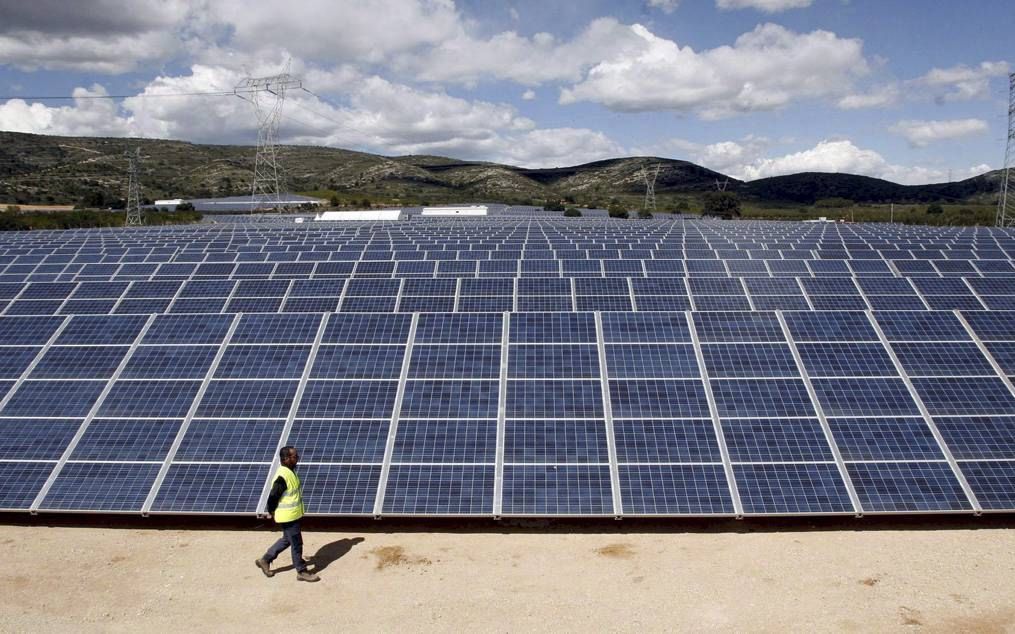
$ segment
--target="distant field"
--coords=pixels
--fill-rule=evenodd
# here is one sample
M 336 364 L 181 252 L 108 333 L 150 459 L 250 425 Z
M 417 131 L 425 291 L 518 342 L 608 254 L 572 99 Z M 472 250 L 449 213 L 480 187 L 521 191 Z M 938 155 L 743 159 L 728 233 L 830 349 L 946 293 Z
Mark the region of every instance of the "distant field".
M 742 209 L 742 217 L 751 219 L 790 220 L 816 219 L 823 216 L 831 220 L 843 220 L 855 222 L 893 222 L 903 224 L 920 224 L 940 226 L 994 226 L 996 208 L 992 205 L 962 204 L 941 204 L 942 213 L 927 213 L 928 205 L 896 205 L 893 214 L 890 205 L 857 205 L 839 208 L 820 208 L 811 206 L 789 207 L 757 206 L 748 204 Z

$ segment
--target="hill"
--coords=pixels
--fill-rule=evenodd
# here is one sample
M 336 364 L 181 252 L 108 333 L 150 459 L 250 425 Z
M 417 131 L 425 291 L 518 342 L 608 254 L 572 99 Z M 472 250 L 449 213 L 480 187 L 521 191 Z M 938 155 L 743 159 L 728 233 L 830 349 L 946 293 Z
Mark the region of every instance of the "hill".
M 487 200 L 514 203 L 536 203 L 564 198 L 579 203 L 604 206 L 614 197 L 636 201 L 645 191 L 641 171 L 645 165 L 660 165 L 655 189 L 664 209 L 667 201 L 695 200 L 724 180 L 748 202 L 809 206 L 822 198 L 842 197 L 859 203 L 988 202 L 997 190 L 999 171 L 959 182 L 918 186 L 905 186 L 874 178 L 845 174 L 806 173 L 743 182 L 686 161 L 645 157 L 616 158 L 568 167 L 534 169 L 426 155 L 389 157 L 334 148 L 307 146 L 283 146 L 280 150 L 290 190 L 323 192 L 348 202 L 366 198 L 387 203 L 406 204 Z M 144 159 L 142 178 L 143 191 L 146 198 L 203 197 L 243 194 L 249 190 L 255 152 L 253 147 L 197 144 L 167 140 L 46 136 L 0 131 L 0 202 L 22 204 L 82 204 L 108 206 L 124 195 L 126 167 L 124 152 L 140 143 Z

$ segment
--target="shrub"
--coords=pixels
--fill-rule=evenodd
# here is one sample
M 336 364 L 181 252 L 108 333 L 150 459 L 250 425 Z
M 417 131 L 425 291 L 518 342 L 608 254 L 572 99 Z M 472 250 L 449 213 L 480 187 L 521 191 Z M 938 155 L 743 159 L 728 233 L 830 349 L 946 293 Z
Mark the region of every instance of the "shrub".
M 543 206 L 546 211 L 565 211 L 565 205 L 560 201 L 547 201 L 545 205 Z
M 175 211 L 182 212 L 191 212 L 196 210 L 194 206 L 190 201 L 185 201 L 176 206 Z
M 926 214 L 941 214 L 944 210 L 940 204 L 934 203 L 928 206 L 926 210 Z
M 822 208 L 846 208 L 854 205 L 854 201 L 840 197 L 831 197 L 817 200 L 814 205 L 815 207 Z
M 638 212 L 638 219 L 649 219 L 653 218 L 653 214 L 648 209 L 643 209 Z
M 735 193 L 729 192 L 711 192 L 705 195 L 702 216 L 710 216 L 728 219 L 740 216 L 741 211 L 739 198 Z
M 609 217 L 614 218 L 627 218 L 629 217 L 627 209 L 618 201 L 614 200 L 609 204 L 608 211 Z
M 564 210 L 563 217 L 582 217 L 581 211 L 576 208 L 571 207 Z

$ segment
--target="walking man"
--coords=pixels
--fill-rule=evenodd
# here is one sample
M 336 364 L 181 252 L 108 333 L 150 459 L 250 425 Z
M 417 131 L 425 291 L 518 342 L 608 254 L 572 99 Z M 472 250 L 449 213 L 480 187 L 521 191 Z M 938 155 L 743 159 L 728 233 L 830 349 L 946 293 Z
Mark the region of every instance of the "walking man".
M 291 548 L 292 561 L 299 581 L 315 582 L 320 580 L 318 575 L 307 570 L 307 562 L 302 558 L 303 541 L 301 532 L 300 521 L 304 513 L 301 482 L 294 470 L 300 458 L 296 448 L 292 446 L 285 446 L 280 451 L 280 465 L 267 501 L 267 509 L 274 517 L 275 522 L 282 528 L 282 535 L 255 564 L 268 577 L 272 577 L 271 563 L 287 548 Z

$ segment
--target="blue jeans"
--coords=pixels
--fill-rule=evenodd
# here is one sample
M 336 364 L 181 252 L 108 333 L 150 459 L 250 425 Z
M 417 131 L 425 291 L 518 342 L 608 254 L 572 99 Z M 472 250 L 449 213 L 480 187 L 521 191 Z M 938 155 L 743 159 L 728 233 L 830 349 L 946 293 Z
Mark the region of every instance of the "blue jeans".
M 264 555 L 263 559 L 269 563 L 273 561 L 287 548 L 291 548 L 292 559 L 294 568 L 298 571 L 304 571 L 307 567 L 303 560 L 302 554 L 303 546 L 303 542 L 299 520 L 279 524 L 282 530 L 282 537 L 273 544 Z

